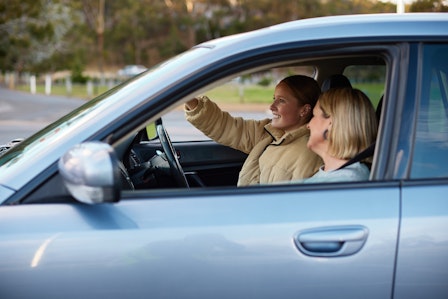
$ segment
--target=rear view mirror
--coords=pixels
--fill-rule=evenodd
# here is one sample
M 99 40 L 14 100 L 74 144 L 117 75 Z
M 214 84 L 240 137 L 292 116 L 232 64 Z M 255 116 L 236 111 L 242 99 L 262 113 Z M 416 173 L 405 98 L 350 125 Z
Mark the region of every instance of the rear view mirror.
M 121 188 L 120 179 L 119 162 L 113 149 L 109 144 L 100 142 L 85 142 L 74 147 L 61 157 L 59 161 L 59 170 L 65 185 L 73 197 L 84 203 L 93 204 L 108 202 L 115 202 L 119 200 Z

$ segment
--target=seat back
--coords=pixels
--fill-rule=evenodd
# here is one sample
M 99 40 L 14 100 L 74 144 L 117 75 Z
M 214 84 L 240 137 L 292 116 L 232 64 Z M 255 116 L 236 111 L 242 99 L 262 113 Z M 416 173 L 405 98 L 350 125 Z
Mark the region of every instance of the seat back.
M 345 76 L 341 74 L 334 74 L 324 80 L 321 87 L 321 91 L 324 92 L 330 89 L 331 88 L 340 88 L 349 87 L 351 88 L 352 86 L 348 78 Z

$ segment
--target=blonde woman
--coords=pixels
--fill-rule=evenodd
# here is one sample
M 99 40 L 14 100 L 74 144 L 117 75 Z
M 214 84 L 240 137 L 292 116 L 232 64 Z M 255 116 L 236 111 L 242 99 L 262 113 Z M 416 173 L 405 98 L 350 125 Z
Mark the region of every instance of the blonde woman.
M 359 90 L 350 88 L 335 88 L 323 93 L 320 97 L 316 105 L 313 110 L 313 116 L 308 125 L 310 132 L 310 138 L 306 146 L 322 158 L 324 164 L 315 175 L 302 182 L 354 181 L 368 180 L 370 175 L 369 168 L 361 162 L 345 165 L 348 161 L 375 142 L 377 134 L 377 120 L 374 108 L 366 95 Z

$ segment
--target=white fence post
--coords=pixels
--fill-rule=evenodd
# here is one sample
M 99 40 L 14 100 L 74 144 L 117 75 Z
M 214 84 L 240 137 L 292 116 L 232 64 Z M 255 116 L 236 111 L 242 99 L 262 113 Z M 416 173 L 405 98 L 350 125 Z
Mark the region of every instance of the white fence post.
M 33 74 L 30 78 L 30 90 L 31 94 L 36 94 L 36 76 L 34 75 Z
M 89 98 L 90 99 L 93 95 L 93 85 L 92 81 L 89 80 L 87 83 L 87 94 Z
M 14 88 L 15 90 L 15 72 L 8 72 L 6 78 L 8 85 L 9 89 L 13 90 Z
M 72 94 L 72 84 L 71 77 L 69 76 L 67 76 L 65 80 L 66 86 L 66 91 L 68 96 L 71 96 Z
M 404 0 L 397 0 L 396 8 L 396 12 L 399 14 L 405 13 L 405 7 Z
M 51 93 L 51 83 L 52 85 L 51 78 L 51 77 L 48 73 L 45 77 L 45 93 L 46 95 L 50 95 Z

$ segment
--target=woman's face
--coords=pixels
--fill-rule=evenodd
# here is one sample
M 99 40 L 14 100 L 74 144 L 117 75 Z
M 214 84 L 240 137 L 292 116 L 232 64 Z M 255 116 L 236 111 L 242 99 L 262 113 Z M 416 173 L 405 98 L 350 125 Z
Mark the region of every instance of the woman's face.
M 271 104 L 270 109 L 273 115 L 272 120 L 272 126 L 279 129 L 286 131 L 290 131 L 298 128 L 304 124 L 304 106 L 299 106 L 298 100 L 292 93 L 290 89 L 286 84 L 281 82 L 276 86 L 274 94 L 274 102 Z
M 308 125 L 307 126 L 310 130 L 310 137 L 307 144 L 308 148 L 315 152 L 315 153 L 319 154 L 326 150 L 327 142 L 325 135 L 329 135 L 327 130 L 331 127 L 331 117 L 325 117 L 324 113 L 320 107 L 319 101 L 318 100 L 313 110 L 313 116 Z

